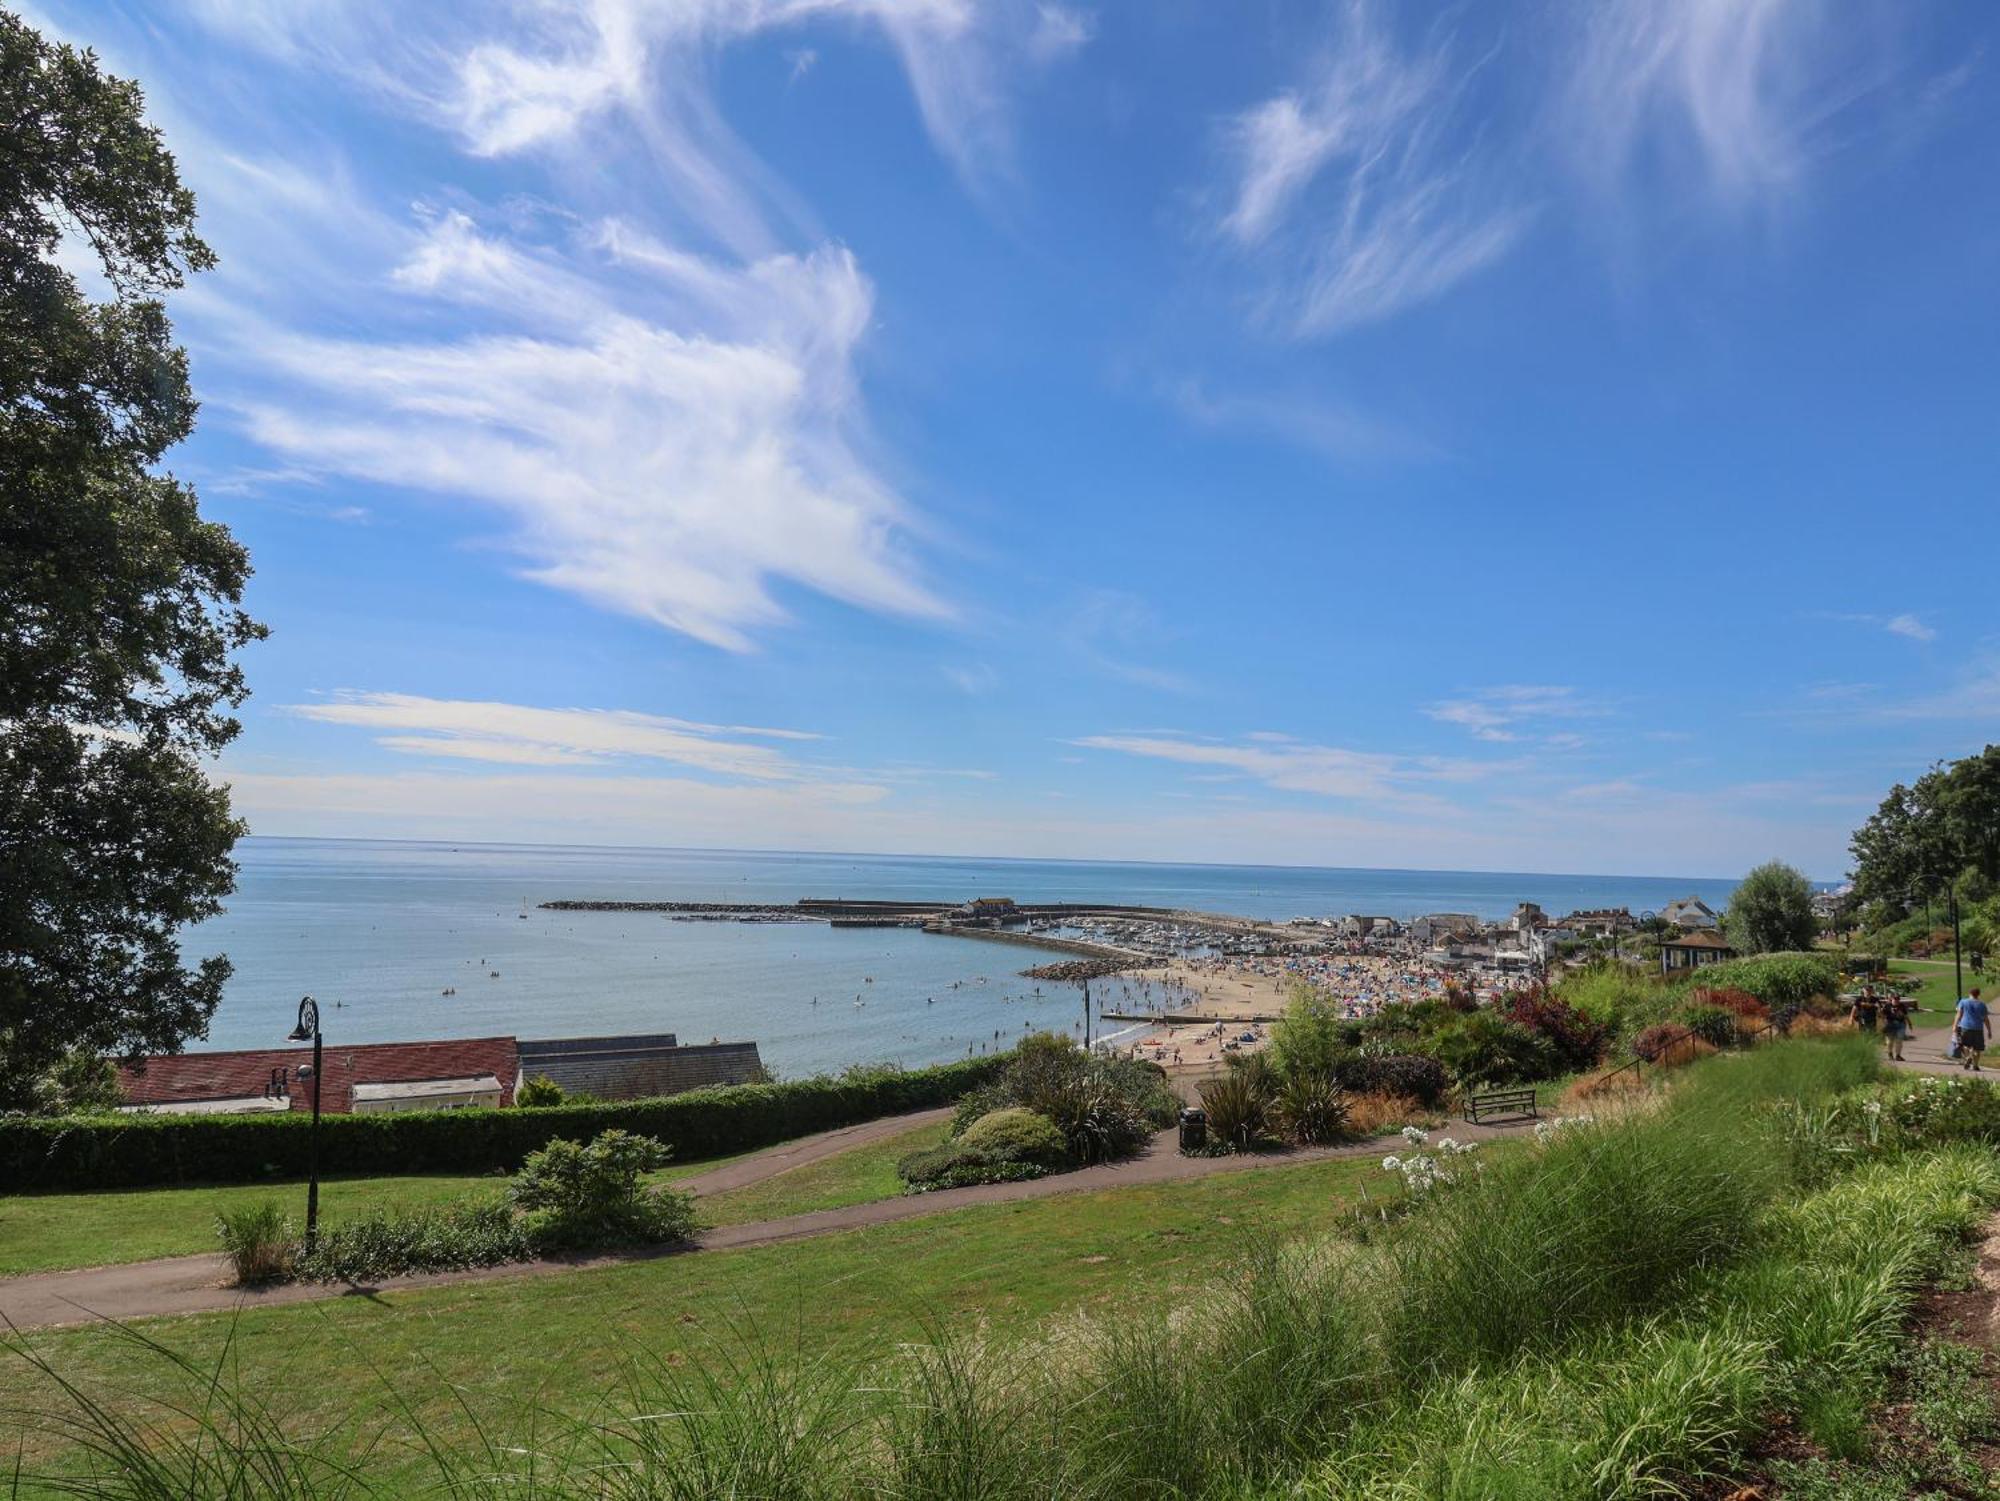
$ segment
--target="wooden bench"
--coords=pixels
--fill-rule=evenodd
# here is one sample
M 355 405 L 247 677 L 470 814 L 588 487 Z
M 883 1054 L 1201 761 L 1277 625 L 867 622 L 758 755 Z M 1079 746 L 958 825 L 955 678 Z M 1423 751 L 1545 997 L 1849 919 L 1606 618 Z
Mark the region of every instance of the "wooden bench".
M 1470 1124 L 1479 1124 L 1497 1120 L 1538 1119 L 1536 1091 L 1531 1087 L 1492 1090 L 1467 1095 L 1463 1119 Z

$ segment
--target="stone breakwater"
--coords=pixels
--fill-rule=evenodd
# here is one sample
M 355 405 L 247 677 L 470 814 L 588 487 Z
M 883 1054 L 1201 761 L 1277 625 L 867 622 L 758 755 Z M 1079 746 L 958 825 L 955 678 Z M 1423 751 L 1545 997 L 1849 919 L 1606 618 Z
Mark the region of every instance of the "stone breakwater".
M 1020 972 L 1025 978 L 1073 983 L 1079 983 L 1121 973 L 1144 961 L 1136 959 L 1097 958 L 1063 961 L 1037 966 Z

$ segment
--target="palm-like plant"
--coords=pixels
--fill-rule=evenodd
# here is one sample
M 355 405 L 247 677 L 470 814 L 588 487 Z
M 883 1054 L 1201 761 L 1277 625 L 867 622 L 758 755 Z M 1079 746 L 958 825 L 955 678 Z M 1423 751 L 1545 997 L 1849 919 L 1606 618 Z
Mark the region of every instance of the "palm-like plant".
M 1321 1145 L 1340 1139 L 1346 1132 L 1348 1117 L 1346 1097 L 1330 1073 L 1301 1070 L 1285 1076 L 1272 1101 L 1271 1112 L 1287 1139 L 1301 1145 Z

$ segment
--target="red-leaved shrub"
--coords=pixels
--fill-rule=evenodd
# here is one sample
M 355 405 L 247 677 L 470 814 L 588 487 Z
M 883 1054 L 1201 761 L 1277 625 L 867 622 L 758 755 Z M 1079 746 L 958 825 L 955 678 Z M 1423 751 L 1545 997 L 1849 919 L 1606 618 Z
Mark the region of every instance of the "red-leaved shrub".
M 1756 1022 L 1766 1020 L 1770 1014 L 1769 1007 L 1750 992 L 1732 988 L 1696 989 L 1691 996 L 1692 1005 L 1727 1010 L 1748 1021 Z
M 1567 1073 L 1594 1066 L 1602 1058 L 1610 1037 L 1609 1027 L 1537 985 L 1506 996 L 1499 1006 L 1504 1017 L 1549 1042 Z

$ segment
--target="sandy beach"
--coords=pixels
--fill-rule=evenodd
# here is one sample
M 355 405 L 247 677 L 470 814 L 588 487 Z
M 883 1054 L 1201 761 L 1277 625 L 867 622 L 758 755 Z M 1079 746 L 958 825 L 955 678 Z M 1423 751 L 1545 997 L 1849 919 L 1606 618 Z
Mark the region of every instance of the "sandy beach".
M 1254 1051 L 1269 1042 L 1271 1020 L 1281 1015 L 1295 986 L 1309 984 L 1335 996 L 1348 1016 L 1370 1016 L 1387 1004 L 1418 1000 L 1443 990 L 1444 972 L 1416 962 L 1369 955 L 1338 956 L 1188 959 L 1142 968 L 1092 982 L 1100 1012 L 1128 1015 L 1159 1014 L 1202 1018 L 1197 1022 L 1152 1024 L 1145 1033 L 1115 1043 L 1165 1067 L 1171 1075 L 1205 1076 L 1216 1071 L 1231 1052 Z M 1105 1021 L 1105 1036 L 1141 1023 Z

